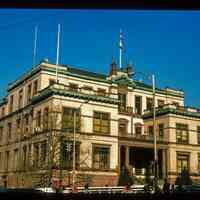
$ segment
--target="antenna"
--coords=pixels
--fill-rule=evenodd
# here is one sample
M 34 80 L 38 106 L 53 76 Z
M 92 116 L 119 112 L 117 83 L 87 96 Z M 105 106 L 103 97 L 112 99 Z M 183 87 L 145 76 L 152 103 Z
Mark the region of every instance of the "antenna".
M 59 56 L 60 41 L 60 31 L 61 27 L 59 23 L 58 25 L 58 29 L 57 40 L 57 49 L 56 64 L 56 83 L 58 83 L 58 70 Z
M 33 65 L 34 67 L 36 62 L 36 58 L 37 44 L 37 40 L 38 28 L 39 27 L 35 26 L 34 40 L 34 44 L 33 55 Z

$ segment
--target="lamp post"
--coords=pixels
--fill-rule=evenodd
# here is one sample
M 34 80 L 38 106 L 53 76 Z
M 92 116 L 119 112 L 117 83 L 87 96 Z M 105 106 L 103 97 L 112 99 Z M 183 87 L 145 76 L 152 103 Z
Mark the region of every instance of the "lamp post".
M 75 185 L 76 171 L 76 147 L 75 149 L 76 141 L 76 112 L 77 110 L 74 110 L 73 116 L 74 120 L 73 129 L 73 162 L 72 177 L 72 187 L 73 193 L 75 189 Z M 89 102 L 90 101 L 86 101 L 82 103 L 81 103 L 79 107 L 78 106 L 78 110 L 81 109 L 81 108 L 83 105 L 84 104 Z
M 146 77 L 152 81 L 152 88 L 153 104 L 153 134 L 154 138 L 153 136 L 154 144 L 154 191 L 156 191 L 158 186 L 158 161 L 157 148 L 157 144 L 156 127 L 156 112 L 155 101 L 156 103 L 155 98 L 155 76 L 156 75 L 152 74 L 150 76 L 142 72 L 135 72 L 132 74 L 130 75 L 134 75 L 138 73 L 141 74 Z

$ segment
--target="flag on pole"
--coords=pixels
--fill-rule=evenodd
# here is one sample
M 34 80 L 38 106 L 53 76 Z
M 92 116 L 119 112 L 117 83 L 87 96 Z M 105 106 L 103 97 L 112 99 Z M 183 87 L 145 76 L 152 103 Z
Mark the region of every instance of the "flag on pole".
M 124 37 L 123 39 L 123 34 L 121 30 L 120 31 L 120 36 L 119 47 L 122 51 L 124 48 L 124 43 L 123 45 L 124 42 L 123 41 Z

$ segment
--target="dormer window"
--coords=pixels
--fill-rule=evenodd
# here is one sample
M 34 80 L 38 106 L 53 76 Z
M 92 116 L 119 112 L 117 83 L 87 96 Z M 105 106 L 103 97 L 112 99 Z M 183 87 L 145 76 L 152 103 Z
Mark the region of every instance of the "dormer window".
M 98 96 L 106 96 L 106 90 L 101 88 L 98 88 L 97 93 Z
M 28 104 L 31 100 L 32 86 L 32 84 L 30 84 L 28 85 L 27 98 L 27 99 Z
M 157 101 L 158 105 L 158 107 L 163 107 L 164 105 L 164 100 L 162 100 L 158 99 L 158 103 Z
M 22 88 L 19 92 L 18 97 L 18 107 L 19 109 L 22 108 L 23 98 L 23 90 Z
M 84 93 L 91 94 L 92 94 L 93 90 L 94 89 L 90 86 L 84 86 L 80 89 L 82 89 Z
M 2 117 L 6 116 L 5 115 L 5 107 L 2 107 L 1 116 Z
M 125 111 L 126 109 L 126 100 L 127 96 L 128 95 L 124 94 L 119 93 L 118 97 L 119 97 L 120 104 L 119 105 L 119 110 L 121 111 Z
M 69 90 L 72 91 L 77 92 L 78 90 L 78 84 L 70 83 L 69 86 Z
M 174 101 L 173 100 L 172 105 L 175 105 L 177 108 L 179 105 L 179 103 Z
M 13 111 L 13 107 L 14 97 L 12 94 L 10 97 L 9 112 L 12 112 Z
M 55 83 L 55 79 L 49 79 L 49 84 L 50 86 L 54 84 Z
M 35 80 L 33 84 L 33 95 L 37 94 L 38 88 L 38 80 Z
M 148 98 L 147 96 L 146 101 L 146 109 L 150 111 L 152 110 L 153 106 L 153 99 L 152 98 Z

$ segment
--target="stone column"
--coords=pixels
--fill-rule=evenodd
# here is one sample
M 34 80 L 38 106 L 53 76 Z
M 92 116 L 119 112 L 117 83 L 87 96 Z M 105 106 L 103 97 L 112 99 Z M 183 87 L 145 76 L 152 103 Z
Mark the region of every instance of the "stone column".
M 125 149 L 125 163 L 126 167 L 129 167 L 129 146 L 126 146 Z
M 166 175 L 167 170 L 166 172 L 167 168 L 166 166 L 167 164 L 167 158 L 166 151 L 164 148 L 162 151 L 162 169 L 163 179 L 165 179 L 167 174 Z

